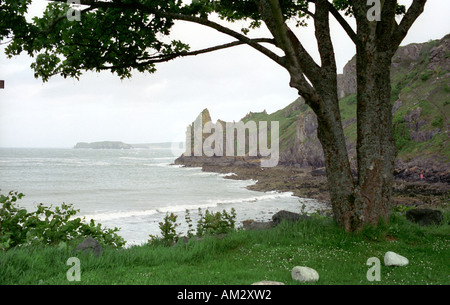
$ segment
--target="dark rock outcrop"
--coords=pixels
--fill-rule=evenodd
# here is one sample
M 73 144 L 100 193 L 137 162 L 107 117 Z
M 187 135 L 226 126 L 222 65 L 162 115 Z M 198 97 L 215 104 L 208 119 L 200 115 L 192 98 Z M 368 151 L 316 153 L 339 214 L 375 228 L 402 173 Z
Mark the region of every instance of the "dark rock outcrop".
M 75 252 L 81 251 L 86 252 L 91 252 L 93 255 L 98 257 L 101 254 L 103 250 L 102 246 L 99 243 L 96 239 L 89 237 L 79 244 L 74 251 Z
M 278 225 L 284 221 L 291 222 L 296 222 L 301 220 L 302 219 L 306 219 L 310 217 L 310 216 L 305 215 L 301 215 L 298 213 L 291 212 L 289 211 L 281 210 L 272 216 L 272 221 L 274 226 Z
M 434 225 L 440 225 L 443 219 L 443 215 L 442 212 L 438 210 L 428 209 L 414 209 L 412 210 L 408 210 L 406 213 L 406 217 L 409 221 L 417 223 L 423 226 Z
M 269 229 L 273 227 L 273 223 L 271 221 L 267 222 L 258 222 L 251 219 L 249 220 L 245 220 L 242 222 L 243 226 L 243 229 L 248 230 L 262 230 Z

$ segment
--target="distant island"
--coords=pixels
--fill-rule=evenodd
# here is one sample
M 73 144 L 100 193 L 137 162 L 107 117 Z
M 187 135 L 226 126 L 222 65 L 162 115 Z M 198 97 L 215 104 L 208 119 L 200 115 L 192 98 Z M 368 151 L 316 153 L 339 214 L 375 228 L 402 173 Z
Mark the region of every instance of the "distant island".
M 129 149 L 134 148 L 130 145 L 119 141 L 103 141 L 101 142 L 94 142 L 90 143 L 82 142 L 77 143 L 74 147 L 76 149 Z
M 172 142 L 156 143 L 133 144 L 128 144 L 123 142 L 117 141 L 101 141 L 99 142 L 91 142 L 93 143 L 81 142 L 77 143 L 74 147 L 74 149 L 133 149 L 137 148 L 141 149 L 160 148 L 172 148 Z

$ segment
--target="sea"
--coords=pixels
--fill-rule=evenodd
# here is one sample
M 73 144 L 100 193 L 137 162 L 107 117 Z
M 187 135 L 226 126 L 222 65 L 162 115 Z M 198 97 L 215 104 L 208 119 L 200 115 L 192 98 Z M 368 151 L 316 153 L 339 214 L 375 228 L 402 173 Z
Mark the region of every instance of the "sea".
M 32 212 L 38 204 L 56 207 L 63 203 L 71 205 L 80 212 L 75 216 L 84 218 L 87 223 L 92 219 L 108 228 L 120 228 L 118 234 L 124 238 L 127 246 L 140 245 L 149 241 L 149 235 L 160 236 L 159 224 L 167 213 L 175 213 L 179 226 L 176 230 L 182 235 L 188 230 L 185 218 L 187 209 L 194 223 L 198 220 L 199 208 L 204 215 L 206 210 L 213 212 L 226 210 L 229 214 L 234 207 L 236 213 L 236 226 L 240 227 L 243 220 L 268 221 L 277 211 L 284 210 L 295 212 L 312 212 L 322 207 L 321 203 L 312 199 L 294 197 L 291 192 L 260 192 L 248 190 L 246 187 L 257 182 L 253 180 L 243 180 L 225 179 L 234 173 L 221 174 L 203 171 L 199 168 L 185 167 L 173 164 L 176 157 L 171 148 L 129 149 L 84 149 L 4 148 L 0 148 L 0 193 L 5 195 L 10 191 L 17 191 L 26 195 L 16 203 Z

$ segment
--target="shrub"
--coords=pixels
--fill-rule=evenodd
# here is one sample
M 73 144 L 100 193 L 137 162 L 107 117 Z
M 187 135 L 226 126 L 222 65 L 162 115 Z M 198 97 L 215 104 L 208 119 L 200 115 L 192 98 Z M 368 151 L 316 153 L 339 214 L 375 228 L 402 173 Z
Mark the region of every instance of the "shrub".
M 423 81 L 427 81 L 431 76 L 433 73 L 433 71 L 429 70 L 427 70 L 420 75 L 420 79 Z
M 92 237 L 96 239 L 103 245 L 121 248 L 125 243 L 124 239 L 117 234 L 118 228 L 110 229 L 102 228 L 101 224 L 96 224 L 94 220 L 90 220 L 89 224 L 85 223 L 81 218 L 73 218 L 80 211 L 73 209 L 72 205 L 66 204 L 54 208 L 45 206 L 41 203 L 34 212 L 29 212 L 25 209 L 17 206 L 16 202 L 25 196 L 21 193 L 11 191 L 7 196 L 0 195 L 0 249 L 5 250 L 9 249 L 13 247 L 37 244 L 44 245 L 54 245 L 68 242 L 77 239 L 87 237 Z
M 163 222 L 159 222 L 159 226 L 162 236 L 162 242 L 167 245 L 171 245 L 172 244 L 178 240 L 178 233 L 176 232 L 176 228 L 180 225 L 176 223 L 178 216 L 172 213 L 169 216 L 168 212 L 165 217 Z M 148 241 L 152 244 L 154 244 L 158 239 L 155 235 L 150 235 L 150 240 Z
M 394 130 L 394 139 L 397 149 L 399 152 L 403 150 L 410 142 L 410 131 L 405 122 L 394 122 L 393 126 Z
M 197 235 L 200 236 L 210 234 L 214 235 L 228 233 L 235 230 L 235 223 L 236 213 L 233 207 L 230 214 L 224 210 L 221 214 L 221 212 L 212 213 L 207 209 L 204 216 L 199 207 L 199 214 L 200 218 L 197 224 Z
M 197 223 L 197 231 L 195 235 L 189 210 L 185 210 L 185 219 L 188 226 L 187 237 L 190 238 L 195 236 L 216 235 L 229 233 L 235 230 L 235 223 L 236 213 L 233 207 L 230 213 L 225 211 L 213 213 L 206 209 L 204 216 L 200 208 L 199 209 L 199 219 Z M 178 216 L 171 213 L 169 216 L 168 212 L 164 218 L 164 221 L 159 223 L 159 226 L 162 236 L 158 237 L 153 235 L 149 235 L 150 239 L 147 241 L 153 245 L 161 244 L 167 246 L 172 245 L 177 242 L 180 236 L 176 231 L 176 229 L 179 225 L 177 221 Z

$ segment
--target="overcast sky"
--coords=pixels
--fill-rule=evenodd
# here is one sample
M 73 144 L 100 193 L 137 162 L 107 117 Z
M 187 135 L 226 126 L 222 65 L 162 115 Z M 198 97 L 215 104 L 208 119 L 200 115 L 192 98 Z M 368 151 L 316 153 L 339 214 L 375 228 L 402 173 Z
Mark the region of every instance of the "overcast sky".
M 46 83 L 34 78 L 30 65 L 32 61 L 26 54 L 8 60 L 0 46 L 0 79 L 5 80 L 5 89 L 0 89 L 0 147 L 72 147 L 78 142 L 88 142 L 114 140 L 130 143 L 147 143 L 183 141 L 186 126 L 205 108 L 209 109 L 213 120 L 237 121 L 250 111 L 257 112 L 266 110 L 270 113 L 285 107 L 297 98 L 297 92 L 289 87 L 288 73 L 264 56 L 246 46 L 242 46 L 195 57 L 179 59 L 157 66 L 158 70 L 155 74 L 134 73 L 133 78 L 122 81 L 108 72 L 84 74 L 80 81 L 55 77 Z M 431 39 L 438 39 L 450 32 L 450 0 L 428 0 L 424 13 L 417 21 L 402 45 L 414 42 L 425 42 Z M 187 23 L 178 23 L 174 29 L 171 37 L 190 43 L 193 50 L 231 41 L 229 38 L 210 29 Z M 355 47 L 335 22 L 332 29 L 339 71 L 355 53 Z M 304 45 L 317 58 L 313 31 L 309 28 L 297 30 Z M 39 0 L 29 13 L 40 12 L 45 1 Z M 263 29 L 251 33 L 253 37 L 267 36 L 267 32 Z M 236 30 L 244 24 L 236 24 Z M 406 4 L 412 1 L 401 1 Z

